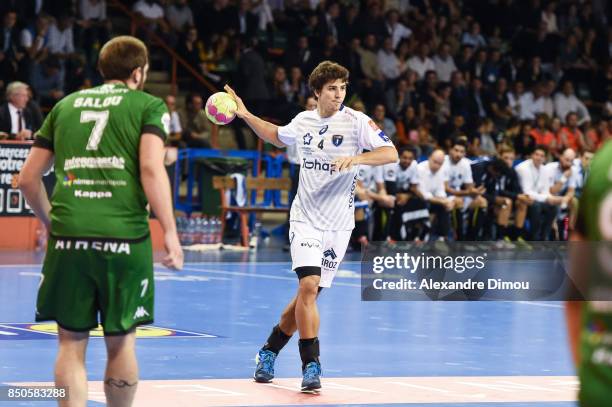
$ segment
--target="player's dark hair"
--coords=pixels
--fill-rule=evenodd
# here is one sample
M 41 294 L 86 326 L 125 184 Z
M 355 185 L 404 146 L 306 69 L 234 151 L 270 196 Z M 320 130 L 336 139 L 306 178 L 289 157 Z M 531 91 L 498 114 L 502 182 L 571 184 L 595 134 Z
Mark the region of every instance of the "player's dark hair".
M 341 65 L 330 61 L 323 61 L 313 70 L 309 77 L 308 83 L 310 88 L 315 95 L 315 99 L 318 99 L 315 92 L 321 92 L 322 89 L 327 83 L 335 81 L 339 79 L 348 84 L 349 71 Z
M 451 148 L 456 146 L 457 145 L 464 147 L 467 151 L 467 145 L 468 147 L 467 141 L 465 137 L 454 137 L 452 141 Z
M 138 68 L 143 68 L 148 62 L 148 52 L 144 43 L 140 40 L 134 37 L 128 36 L 118 36 L 107 42 L 101 49 L 98 62 L 98 68 L 102 76 L 106 80 L 125 80 L 129 78 L 134 70 Z
M 542 151 L 546 156 L 547 148 L 547 146 L 540 144 L 539 144 L 535 146 L 531 152 L 532 153 L 538 150 Z
M 411 152 L 415 158 L 417 157 L 416 150 L 414 147 L 410 146 L 404 146 L 399 149 L 399 154 L 397 155 L 401 156 L 404 152 Z

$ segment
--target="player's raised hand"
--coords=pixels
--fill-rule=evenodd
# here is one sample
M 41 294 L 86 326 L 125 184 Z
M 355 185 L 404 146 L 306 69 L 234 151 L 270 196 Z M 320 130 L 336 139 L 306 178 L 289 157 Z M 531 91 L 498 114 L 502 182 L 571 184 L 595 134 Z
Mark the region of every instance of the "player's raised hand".
M 244 104 L 242 100 L 229 85 L 226 84 L 223 89 L 233 98 L 237 105 L 236 115 L 240 118 L 242 118 L 249 113 Z
M 165 247 L 167 254 L 162 261 L 162 264 L 166 267 L 171 269 L 178 270 L 182 269 L 184 260 L 184 255 L 176 232 L 165 233 L 164 240 Z
M 339 172 L 346 170 L 350 170 L 354 165 L 358 165 L 359 161 L 358 156 L 351 156 L 347 157 L 342 157 L 338 158 L 333 161 L 333 165 L 335 165 L 336 170 Z

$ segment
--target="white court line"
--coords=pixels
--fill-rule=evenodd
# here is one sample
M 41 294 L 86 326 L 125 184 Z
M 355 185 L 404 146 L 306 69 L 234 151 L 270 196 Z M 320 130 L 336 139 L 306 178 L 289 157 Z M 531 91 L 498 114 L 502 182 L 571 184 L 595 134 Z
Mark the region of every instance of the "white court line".
M 554 308 L 564 308 L 564 306 L 559 304 L 552 304 L 544 302 L 540 302 L 522 301 L 508 301 L 511 302 L 526 305 L 537 306 L 541 307 Z
M 393 381 L 390 381 L 385 383 L 393 384 L 401 386 L 414 388 L 436 392 L 442 393 L 447 394 L 445 393 L 450 393 L 450 391 L 433 387 L 417 385 L 409 383 Z
M 265 274 L 258 273 L 236 272 L 222 270 L 204 269 L 191 268 L 185 267 L 182 269 L 191 272 L 212 273 L 226 275 L 230 275 L 248 277 L 264 279 L 268 279 L 290 281 L 296 281 L 296 277 L 290 277 Z M 361 287 L 360 284 L 338 282 L 333 283 L 334 286 Z

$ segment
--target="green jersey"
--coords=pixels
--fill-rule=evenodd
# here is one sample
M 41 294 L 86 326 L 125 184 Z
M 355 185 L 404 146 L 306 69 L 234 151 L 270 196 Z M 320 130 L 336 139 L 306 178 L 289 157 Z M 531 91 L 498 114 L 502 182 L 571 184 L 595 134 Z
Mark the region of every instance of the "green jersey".
M 596 289 L 599 294 L 607 290 L 610 301 L 589 301 L 584 303 L 581 320 L 582 320 L 580 346 L 581 363 L 579 370 L 581 386 L 579 398 L 581 406 L 595 406 L 608 405 L 612 397 L 612 293 L 612 264 L 609 260 L 611 247 L 609 243 L 593 245 L 594 254 L 590 256 L 592 266 L 588 268 L 587 287 L 592 299 Z M 612 142 L 608 142 L 595 156 L 592 162 L 588 178 L 580 200 L 579 211 L 578 229 L 587 241 L 612 242 Z
M 55 158 L 55 169 L 57 181 L 51 199 L 51 232 L 54 236 L 135 239 L 145 237 L 149 233 L 147 202 L 140 180 L 139 161 L 139 148 L 140 138 L 143 133 L 153 133 L 165 139 L 168 131 L 170 116 L 162 100 L 143 92 L 131 90 L 122 84 L 105 84 L 94 88 L 75 92 L 57 103 L 47 117 L 37 134 L 35 146 L 53 150 Z

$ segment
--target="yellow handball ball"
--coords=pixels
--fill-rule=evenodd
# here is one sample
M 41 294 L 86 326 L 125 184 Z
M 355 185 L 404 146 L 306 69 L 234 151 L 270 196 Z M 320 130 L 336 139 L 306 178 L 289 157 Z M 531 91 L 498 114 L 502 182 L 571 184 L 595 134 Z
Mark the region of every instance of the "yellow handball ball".
M 205 107 L 205 111 L 206 115 L 210 121 L 218 125 L 228 125 L 235 117 L 235 113 L 237 109 L 237 105 L 232 96 L 225 92 L 217 92 L 210 96 L 207 101 Z

